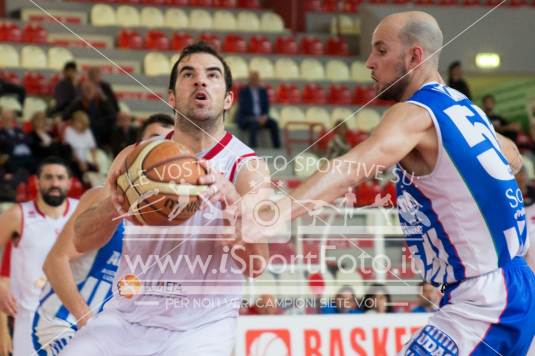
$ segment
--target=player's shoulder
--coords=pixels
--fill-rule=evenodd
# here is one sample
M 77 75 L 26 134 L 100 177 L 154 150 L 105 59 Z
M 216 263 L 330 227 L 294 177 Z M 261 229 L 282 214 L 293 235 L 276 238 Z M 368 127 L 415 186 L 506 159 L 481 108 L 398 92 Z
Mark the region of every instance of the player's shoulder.
M 235 135 L 231 135 L 231 139 L 227 145 L 227 149 L 228 153 L 232 156 L 238 157 L 246 155 L 251 156 L 256 156 L 256 152 L 246 144 L 237 137 Z
M 401 124 L 416 128 L 418 127 L 423 128 L 430 127 L 433 123 L 433 122 L 429 113 L 426 109 L 411 102 L 401 102 L 393 105 L 384 113 L 382 123 L 387 124 L 401 123 Z
M 1 215 L 5 220 L 11 222 L 14 220 L 18 221 L 17 222 L 21 219 L 22 215 L 22 204 L 26 204 L 24 203 L 13 203 L 6 209 L 5 209 Z

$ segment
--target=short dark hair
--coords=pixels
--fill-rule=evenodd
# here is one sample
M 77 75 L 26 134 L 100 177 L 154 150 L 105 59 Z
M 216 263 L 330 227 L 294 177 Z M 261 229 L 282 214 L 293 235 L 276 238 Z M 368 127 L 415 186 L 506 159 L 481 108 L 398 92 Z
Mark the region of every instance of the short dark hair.
M 487 94 L 482 97 L 482 102 L 484 102 L 488 99 L 492 99 L 495 102 L 496 101 L 494 95 L 490 94 Z
M 174 64 L 171 71 L 169 86 L 169 90 L 174 90 L 178 74 L 177 71 L 179 63 L 186 57 L 196 53 L 205 53 L 210 54 L 214 56 L 219 59 L 223 66 L 224 72 L 224 76 L 226 87 L 226 93 L 230 92 L 232 88 L 232 76 L 230 68 L 226 62 L 216 49 L 212 46 L 205 42 L 201 41 L 192 44 L 184 48 L 181 53 L 178 59 Z
M 140 140 L 143 136 L 145 131 L 149 125 L 157 123 L 160 124 L 165 127 L 170 127 L 170 128 L 174 126 L 174 122 L 173 118 L 169 115 L 161 113 L 157 113 L 150 116 L 146 119 L 143 122 L 140 128 L 138 140 Z
M 77 70 L 77 65 L 75 61 L 69 61 L 64 64 L 64 68 L 63 69 L 64 71 L 72 69 L 73 70 Z
M 66 170 L 69 177 L 71 177 L 72 173 L 70 167 L 66 161 L 60 157 L 56 156 L 48 156 L 41 161 L 38 166 L 36 172 L 37 177 L 39 177 L 41 173 L 44 166 L 49 165 L 55 164 L 64 166 Z
M 450 64 L 448 68 L 448 73 L 452 74 L 451 73 L 451 72 L 454 68 L 462 66 L 461 65 L 461 61 L 457 61 L 459 60 L 455 61 L 451 63 Z

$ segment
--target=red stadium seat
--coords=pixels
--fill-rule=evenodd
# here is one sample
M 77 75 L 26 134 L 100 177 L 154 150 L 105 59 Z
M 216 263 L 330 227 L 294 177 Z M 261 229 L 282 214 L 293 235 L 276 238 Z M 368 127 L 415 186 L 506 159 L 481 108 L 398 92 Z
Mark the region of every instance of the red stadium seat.
M 270 84 L 266 84 L 265 87 L 268 96 L 269 102 L 274 102 L 276 101 L 275 92 L 273 88 Z
M 162 50 L 166 50 L 169 49 L 169 40 L 164 32 L 156 30 L 151 30 L 146 33 L 145 40 L 145 48 L 150 49 Z
M 189 0 L 166 0 L 165 4 L 172 6 L 188 6 L 190 5 Z
M 8 82 L 15 84 L 20 84 L 20 80 L 18 74 L 14 72 L 0 71 L 0 78 Z
M 432 5 L 434 4 L 434 0 L 415 0 L 415 4 L 418 5 Z
M 141 2 L 144 4 L 148 5 L 157 6 L 161 6 L 166 4 L 166 0 L 142 0 Z
M 23 28 L 22 39 L 23 42 L 43 44 L 47 42 L 47 33 L 45 29 L 41 25 L 37 24 L 28 24 Z
M 509 4 L 507 5 L 514 7 L 524 6 L 528 5 L 528 1 L 526 0 L 512 0 L 509 2 L 505 4 Z M 497 4 L 493 5 L 491 6 L 496 6 Z M 500 3 L 499 1 L 498 4 Z
M 325 93 L 323 87 L 317 84 L 308 84 L 303 87 L 302 102 L 309 104 L 326 104 L 326 98 Z
M 213 1 L 211 0 L 190 0 L 190 6 L 199 7 L 212 7 L 213 5 Z
M 361 0 L 347 0 L 343 3 L 342 7 L 342 11 L 347 12 L 358 12 L 359 6 L 363 1 Z
M 301 97 L 298 89 L 295 85 L 291 84 L 282 84 L 277 88 L 276 95 L 276 101 L 280 103 L 286 103 L 293 104 L 301 102 Z
M 188 33 L 182 32 L 175 32 L 172 37 L 171 42 L 171 49 L 173 50 L 180 51 L 187 46 L 193 43 L 193 38 Z
M 376 181 L 368 180 L 357 186 L 356 192 L 357 198 L 357 206 L 359 207 L 371 205 L 375 202 L 375 197 L 381 194 L 381 187 Z
M 237 7 L 237 0 L 214 0 L 213 2 L 213 6 L 223 8 L 233 8 Z
M 294 55 L 298 53 L 298 49 L 297 44 L 295 40 L 292 36 L 278 36 L 275 42 L 275 52 L 279 54 L 283 54 Z
M 142 38 L 138 32 L 131 30 L 124 29 L 120 31 L 118 37 L 117 44 L 119 48 L 139 49 L 143 48 L 143 42 Z
M 464 1 L 463 5 L 466 6 L 479 6 L 481 4 L 480 1 L 481 0 L 464 0 Z
M 50 77 L 48 84 L 48 92 L 51 96 L 52 95 L 54 94 L 54 90 L 57 84 L 61 79 L 61 74 L 57 73 Z
M 393 0 L 393 3 L 399 5 L 403 4 L 407 4 L 411 2 L 411 0 Z
M 260 6 L 260 1 L 258 0 L 238 0 L 238 7 L 245 8 L 254 9 L 258 9 L 262 6 Z
M 222 50 L 221 49 L 221 42 L 220 38 L 217 35 L 205 33 L 203 34 L 201 34 L 201 36 L 199 38 L 200 41 L 203 41 L 209 44 L 213 47 L 218 51 Z
M 322 43 L 319 39 L 314 37 L 306 36 L 307 37 L 303 37 L 300 43 L 300 50 L 302 54 L 321 56 L 324 52 Z
M 440 0 L 439 5 L 444 6 L 449 6 L 458 5 L 458 1 L 456 0 Z
M 39 73 L 30 72 L 26 72 L 23 79 L 23 85 L 26 89 L 29 94 L 42 95 L 46 95 L 48 92 L 48 83 L 46 79 L 43 74 Z
M 223 52 L 236 53 L 243 53 L 247 52 L 247 44 L 245 40 L 244 40 L 242 36 L 234 34 L 228 34 L 224 39 L 223 48 Z
M 255 35 L 250 38 L 249 47 L 249 52 L 253 53 L 264 54 L 271 54 L 273 50 L 272 45 L 272 43 L 264 36 L 259 36 Z
M 15 42 L 20 42 L 22 37 L 21 32 L 17 24 L 13 23 L 1 23 L 0 26 L 0 41 Z
M 307 11 L 321 11 L 322 1 L 320 0 L 310 0 L 306 2 L 307 7 L 306 8 Z
M 321 11 L 328 12 L 335 12 L 340 10 L 340 5 L 341 5 L 338 0 L 324 0 L 322 5 L 321 7 Z
M 326 54 L 331 55 L 337 55 L 346 56 L 349 54 L 348 45 L 346 41 L 339 37 L 329 37 L 329 38 L 326 43 Z
M 353 103 L 359 105 L 363 105 L 370 102 L 376 95 L 375 90 L 371 87 L 361 87 L 357 86 L 354 90 L 353 97 Z
M 330 104 L 349 105 L 351 104 L 351 93 L 349 89 L 344 85 L 340 85 L 334 84 L 329 87 L 327 98 L 327 102 Z

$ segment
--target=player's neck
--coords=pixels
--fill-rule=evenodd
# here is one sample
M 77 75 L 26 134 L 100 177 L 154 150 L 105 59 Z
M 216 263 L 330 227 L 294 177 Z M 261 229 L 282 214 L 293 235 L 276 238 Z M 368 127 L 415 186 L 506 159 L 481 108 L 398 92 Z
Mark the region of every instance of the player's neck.
M 36 200 L 35 204 L 36 204 L 39 211 L 46 216 L 55 219 L 57 219 L 64 215 L 67 205 L 67 199 L 64 200 L 62 204 L 56 207 L 50 205 L 45 202 L 40 195 L 39 195 Z
M 206 131 L 184 132 L 175 126 L 175 132 L 174 136 L 176 141 L 189 147 L 196 153 L 204 151 L 212 147 L 223 138 L 226 133 L 223 125 L 215 125 L 211 131 Z
M 438 72 L 419 72 L 413 77 L 406 89 L 400 101 L 406 101 L 417 91 L 424 85 L 431 82 L 437 82 L 441 84 L 445 84 L 442 78 Z

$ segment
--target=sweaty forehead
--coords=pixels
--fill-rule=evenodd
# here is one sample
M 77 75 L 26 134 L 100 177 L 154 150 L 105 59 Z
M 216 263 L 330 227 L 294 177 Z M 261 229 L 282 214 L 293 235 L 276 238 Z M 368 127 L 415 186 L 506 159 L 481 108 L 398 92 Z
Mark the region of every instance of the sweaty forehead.
M 223 71 L 223 66 L 220 60 L 216 57 L 211 54 L 207 53 L 195 53 L 183 58 L 179 64 L 179 69 L 186 66 L 191 67 L 195 69 L 203 69 L 212 68 L 216 67 Z

